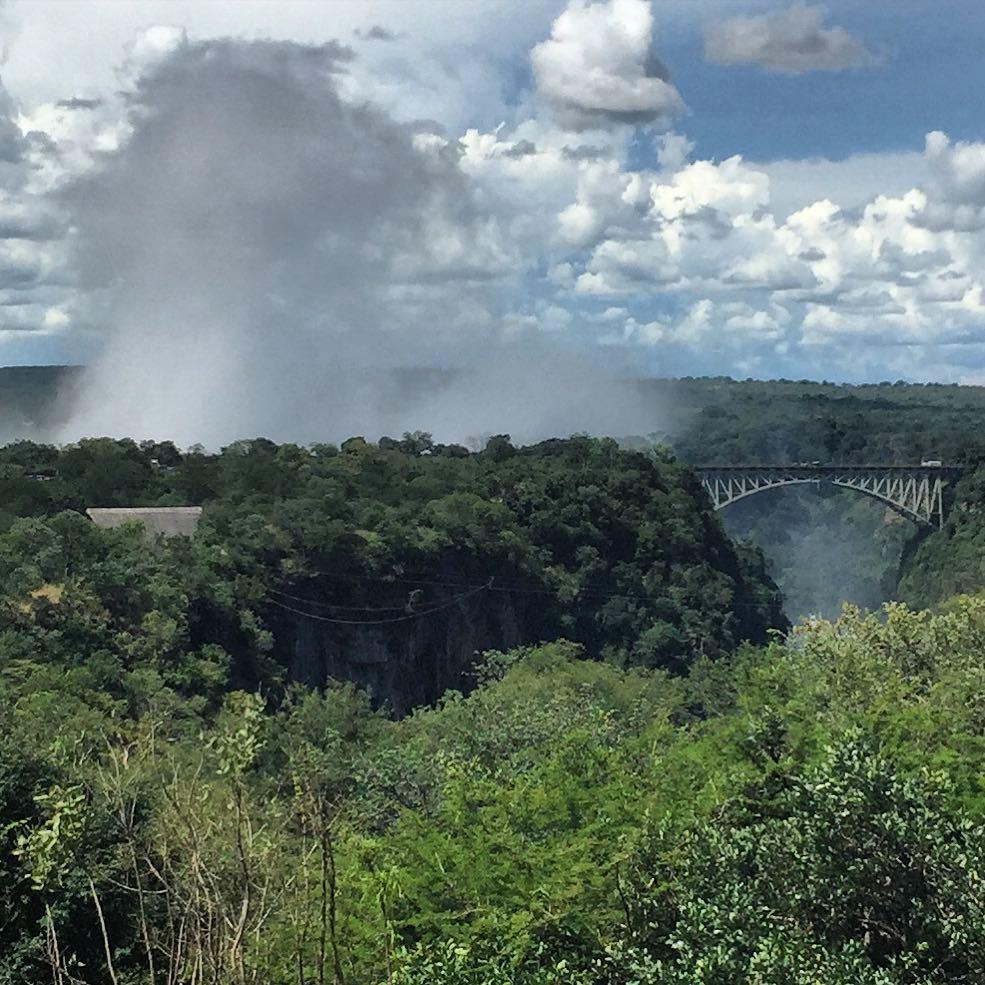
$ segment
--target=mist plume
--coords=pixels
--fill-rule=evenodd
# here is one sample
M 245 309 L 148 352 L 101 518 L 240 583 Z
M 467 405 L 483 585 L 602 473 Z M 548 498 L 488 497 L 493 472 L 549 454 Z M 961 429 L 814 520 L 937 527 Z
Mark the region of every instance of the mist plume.
M 131 136 L 63 194 L 74 223 L 78 274 L 94 303 L 89 319 L 104 332 L 103 352 L 88 371 L 61 438 L 100 434 L 163 438 L 212 445 L 261 434 L 280 440 L 311 441 L 423 428 L 446 440 L 506 430 L 522 440 L 579 430 L 622 431 L 645 426 L 645 416 L 630 388 L 614 385 L 591 364 L 540 339 L 508 338 L 497 303 L 497 280 L 517 276 L 504 238 L 478 207 L 452 150 L 422 152 L 428 128 L 400 123 L 371 106 L 348 103 L 339 94 L 338 78 L 353 54 L 344 45 L 225 41 L 180 44 L 137 79 L 129 95 Z M 399 387 L 390 370 L 434 366 L 455 370 L 422 387 Z

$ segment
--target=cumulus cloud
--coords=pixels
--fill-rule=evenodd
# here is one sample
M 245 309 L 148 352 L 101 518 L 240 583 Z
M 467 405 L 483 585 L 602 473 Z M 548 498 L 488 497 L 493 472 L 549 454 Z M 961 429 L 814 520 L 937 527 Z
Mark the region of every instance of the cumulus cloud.
M 677 89 L 670 83 L 666 69 L 653 52 L 653 14 L 648 0 L 606 0 L 602 2 L 571 0 L 566 9 L 554 22 L 550 38 L 532 48 L 531 59 L 539 93 L 556 111 L 564 124 L 577 131 L 619 123 L 641 124 L 668 118 L 682 111 L 684 103 Z
M 843 27 L 824 25 L 826 11 L 824 6 L 797 4 L 789 8 L 755 16 L 742 16 L 708 24 L 705 37 L 705 54 L 709 61 L 725 66 L 756 65 L 768 71 L 791 75 L 798 75 L 810 72 L 872 67 L 879 64 L 881 60 Z
M 928 200 L 923 211 L 922 221 L 931 228 L 939 229 L 956 228 L 966 230 L 974 230 L 985 227 L 985 143 L 962 142 L 952 143 L 945 133 L 934 131 L 926 136 L 924 156 L 929 169 Z
M 4 86 L 0 82 L 0 176 L 8 165 L 18 165 L 23 158 L 25 150 L 25 139 L 16 123 L 16 112 L 12 99 Z
M 71 279 L 65 268 L 64 236 L 67 230 L 67 219 L 53 203 L 36 194 L 39 157 L 49 152 L 49 141 L 40 134 L 23 131 L 13 99 L 0 82 L 0 359 L 10 352 L 20 361 L 17 354 L 28 349 L 23 340 L 30 336 L 37 338 L 63 326 L 53 323 L 48 312 L 53 311 L 71 289 Z
M 685 164 L 694 149 L 695 144 L 682 134 L 669 132 L 662 135 L 656 158 L 661 168 L 670 171 L 676 170 Z
M 524 439 L 570 429 L 638 431 L 646 412 L 604 384 L 614 374 L 715 372 L 809 374 L 821 358 L 829 375 L 903 374 L 921 366 L 970 365 L 985 318 L 985 145 L 931 133 L 922 152 L 859 155 L 841 160 L 751 162 L 737 156 L 706 160 L 683 132 L 638 130 L 628 124 L 664 122 L 684 103 L 653 54 L 653 12 L 643 0 L 570 3 L 532 51 L 537 91 L 510 111 L 460 129 L 417 120 L 386 95 L 415 65 L 401 53 L 399 72 L 377 90 L 365 85 L 390 56 L 388 44 L 361 44 L 359 57 L 344 44 L 193 40 L 178 28 L 155 28 L 129 46 L 114 90 L 96 88 L 25 109 L 0 98 L 0 347 L 21 353 L 24 337 L 103 340 L 65 438 L 102 431 L 216 443 L 255 433 L 300 440 L 425 428 L 445 438 L 507 430 Z M 810 8 L 803 9 L 829 48 L 841 37 Z M 599 341 L 608 364 L 602 374 L 575 354 L 582 347 L 599 363 Z M 409 385 L 406 368 L 440 367 Z M 470 80 L 454 96 L 468 102 Z
M 885 367 L 887 348 L 915 353 L 918 347 L 967 347 L 979 344 L 985 317 L 985 224 L 980 222 L 985 196 L 985 144 L 953 143 L 942 134 L 929 134 L 920 173 L 927 176 L 921 187 L 871 198 L 863 207 L 847 208 L 823 198 L 790 213 L 775 211 L 769 170 L 734 157 L 718 162 L 697 160 L 672 170 L 626 172 L 618 167 L 594 168 L 579 185 L 575 201 L 560 216 L 586 253 L 583 262 L 568 262 L 559 283 L 586 300 L 626 314 L 600 336 L 609 345 L 661 352 L 661 367 L 687 372 L 694 364 L 732 370 L 789 364 L 799 374 L 817 358 L 807 354 L 823 347 L 825 364 L 853 377 Z
M 737 286 L 765 290 L 814 282 L 808 268 L 778 247 L 775 219 L 765 211 L 769 200 L 769 177 L 745 165 L 737 155 L 722 162 L 694 161 L 669 174 L 663 172 L 627 174 L 595 168 L 592 183 L 579 187 L 579 199 L 561 219 L 567 219 L 583 243 L 594 240 L 590 257 L 575 286 L 579 293 L 598 296 L 624 293 L 656 294 L 669 290 L 730 290 Z

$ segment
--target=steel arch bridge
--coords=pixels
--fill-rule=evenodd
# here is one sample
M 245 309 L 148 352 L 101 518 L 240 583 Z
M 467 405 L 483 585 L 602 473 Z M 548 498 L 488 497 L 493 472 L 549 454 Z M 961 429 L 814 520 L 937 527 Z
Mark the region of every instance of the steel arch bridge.
M 828 465 L 800 464 L 791 466 L 777 465 L 704 466 L 694 468 L 711 500 L 715 510 L 720 510 L 737 501 L 768 490 L 790 485 L 827 483 L 872 497 L 883 502 L 900 514 L 919 524 L 938 528 L 943 525 L 944 515 L 943 491 L 946 484 L 961 474 L 962 469 L 935 465 L 904 466 L 889 465 L 832 466 Z

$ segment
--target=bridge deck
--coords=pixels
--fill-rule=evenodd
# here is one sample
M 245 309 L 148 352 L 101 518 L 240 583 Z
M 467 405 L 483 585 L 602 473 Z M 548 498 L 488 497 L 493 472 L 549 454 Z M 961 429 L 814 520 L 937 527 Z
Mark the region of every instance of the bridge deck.
M 783 486 L 825 482 L 879 499 L 916 522 L 941 527 L 944 519 L 943 490 L 948 481 L 962 474 L 964 470 L 960 467 L 924 464 L 914 465 L 880 465 L 820 464 L 798 463 L 787 465 L 765 464 L 717 465 L 692 466 L 717 510 L 752 495 Z
M 893 472 L 911 472 L 918 471 L 941 475 L 960 475 L 966 470 L 959 466 L 902 465 L 895 464 L 889 465 L 866 464 L 862 465 L 844 464 L 837 465 L 833 464 L 814 465 L 804 464 L 779 465 L 775 464 L 703 464 L 691 466 L 695 472 L 716 471 L 774 471 L 816 473 L 840 473 L 848 471 Z

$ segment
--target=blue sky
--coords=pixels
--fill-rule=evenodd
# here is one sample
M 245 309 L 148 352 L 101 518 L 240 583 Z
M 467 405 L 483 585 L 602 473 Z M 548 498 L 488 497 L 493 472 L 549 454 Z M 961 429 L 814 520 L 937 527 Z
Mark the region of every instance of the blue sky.
M 702 59 L 702 38 L 696 33 L 670 38 L 665 57 L 693 112 L 685 124 L 699 154 L 719 157 L 739 152 L 751 160 L 821 157 L 839 159 L 856 153 L 920 148 L 926 132 L 941 129 L 957 140 L 981 140 L 983 124 L 981 103 L 972 95 L 985 84 L 985 59 L 981 56 L 985 35 L 985 5 L 969 0 L 930 4 L 916 0 L 859 0 L 827 4 L 830 22 L 843 26 L 873 50 L 886 53 L 886 62 L 878 67 L 788 76 L 767 72 L 755 66 L 721 67 Z
M 0 364 L 89 360 L 118 367 L 153 353 L 154 366 L 179 370 L 192 343 L 236 351 L 246 375 L 271 362 L 267 339 L 300 353 L 319 342 L 348 362 L 469 365 L 480 354 L 569 349 L 632 373 L 815 377 L 846 380 L 927 379 L 985 382 L 985 116 L 979 94 L 985 87 L 985 5 L 967 0 L 833 0 L 826 4 L 724 0 L 502 0 L 338 0 L 330 4 L 163 0 L 77 4 L 14 1 L 0 9 L 7 50 L 0 121 Z M 395 160 L 404 160 L 400 201 L 393 179 L 370 201 L 362 193 Z M 263 80 L 252 103 L 218 91 L 230 78 Z M 292 251 L 291 222 L 310 245 L 302 261 Z M 104 185 L 105 191 L 98 223 L 89 202 Z M 195 256 L 194 275 L 174 256 Z

